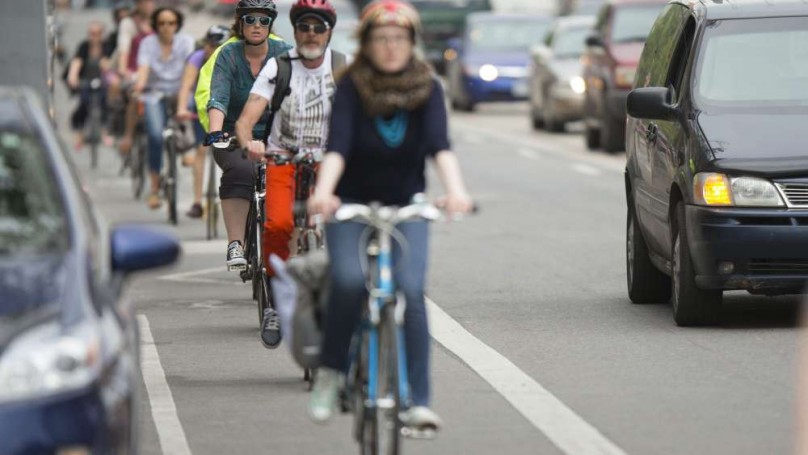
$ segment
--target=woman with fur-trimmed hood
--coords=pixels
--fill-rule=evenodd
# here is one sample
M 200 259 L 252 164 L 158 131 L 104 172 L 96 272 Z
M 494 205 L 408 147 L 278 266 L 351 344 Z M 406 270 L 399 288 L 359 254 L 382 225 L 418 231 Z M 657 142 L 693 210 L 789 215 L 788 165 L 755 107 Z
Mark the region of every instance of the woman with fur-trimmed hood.
M 415 51 L 420 31 L 419 15 L 410 4 L 400 0 L 377 0 L 363 9 L 358 30 L 360 49 L 338 84 L 332 111 L 327 152 L 321 165 L 315 190 L 308 203 L 310 213 L 330 216 L 342 202 L 367 204 L 375 201 L 384 205 L 401 206 L 410 204 L 414 195 L 425 191 L 425 164 L 428 157 L 433 159 L 447 194 L 442 202 L 449 214 L 471 211 L 472 202 L 464 186 L 456 156 L 450 150 L 443 90 L 428 64 Z M 329 223 L 326 228 L 326 242 L 330 258 L 331 284 L 319 370 L 309 408 L 310 416 L 319 423 L 329 419 L 335 408 L 342 376 L 347 369 L 349 344 L 358 322 L 367 293 L 360 255 L 365 250 L 359 247 L 365 226 L 357 222 Z M 399 224 L 398 229 L 407 240 L 407 259 L 396 264 L 395 281 L 407 300 L 404 325 L 408 373 L 412 395 L 412 406 L 401 415 L 402 423 L 411 427 L 439 429 L 441 420 L 429 407 L 429 337 L 424 298 L 425 273 L 427 265 L 429 231 L 426 220 Z

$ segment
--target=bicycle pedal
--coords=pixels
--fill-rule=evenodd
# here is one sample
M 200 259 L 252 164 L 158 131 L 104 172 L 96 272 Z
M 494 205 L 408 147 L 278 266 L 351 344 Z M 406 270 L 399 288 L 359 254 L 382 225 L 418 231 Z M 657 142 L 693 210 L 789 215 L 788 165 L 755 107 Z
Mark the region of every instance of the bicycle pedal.
M 402 427 L 400 432 L 402 436 L 411 439 L 428 440 L 435 439 L 437 432 L 434 428 L 426 428 L 422 429 L 410 427 Z
M 228 265 L 227 268 L 228 271 L 238 271 L 242 272 L 246 271 L 247 267 L 246 265 Z

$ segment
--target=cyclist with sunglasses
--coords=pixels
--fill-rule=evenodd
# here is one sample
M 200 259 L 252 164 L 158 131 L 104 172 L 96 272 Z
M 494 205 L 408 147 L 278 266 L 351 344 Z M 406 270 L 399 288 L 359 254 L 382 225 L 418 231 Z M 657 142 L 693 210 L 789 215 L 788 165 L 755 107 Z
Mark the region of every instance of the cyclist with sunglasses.
M 210 131 L 204 144 L 208 145 L 224 137 L 235 134 L 235 124 L 246 102 L 256 77 L 269 59 L 287 51 L 291 46 L 280 40 L 270 38 L 270 30 L 278 11 L 272 0 L 240 0 L 236 9 L 236 21 L 232 29 L 238 40 L 224 45 L 216 56 L 210 86 L 210 99 L 207 104 Z M 217 149 L 214 153 L 214 159 L 223 172 L 220 183 L 220 194 L 223 216 L 228 237 L 226 264 L 229 270 L 242 270 L 246 265 L 243 249 L 245 227 L 254 188 L 254 163 L 241 154 Z M 261 121 L 257 122 L 252 132 L 255 137 L 263 137 L 266 116 Z
M 263 160 L 266 147 L 271 151 L 291 157 L 298 153 L 314 153 L 321 156 L 325 148 L 332 102 L 336 88 L 332 60 L 344 62 L 344 55 L 333 52 L 329 46 L 332 31 L 337 21 L 337 12 L 328 0 L 297 0 L 290 10 L 290 19 L 294 27 L 295 48 L 285 54 L 268 61 L 256 80 L 244 109 L 236 124 L 239 143 L 244 145 L 253 160 Z M 267 166 L 265 214 L 263 245 L 264 263 L 269 264 L 269 256 L 274 253 L 285 260 L 289 257 L 294 224 L 292 209 L 295 197 L 295 164 Z M 283 98 L 278 111 L 272 114 L 271 133 L 266 144 L 263 136 L 252 135 L 254 127 L 275 97 L 280 83 L 280 65 L 286 65 L 291 72 L 287 78 L 287 90 L 280 94 Z M 273 319 L 277 317 L 274 308 L 266 308 L 261 333 L 263 344 L 275 347 L 277 325 Z M 274 276 L 274 271 L 268 266 L 267 275 Z

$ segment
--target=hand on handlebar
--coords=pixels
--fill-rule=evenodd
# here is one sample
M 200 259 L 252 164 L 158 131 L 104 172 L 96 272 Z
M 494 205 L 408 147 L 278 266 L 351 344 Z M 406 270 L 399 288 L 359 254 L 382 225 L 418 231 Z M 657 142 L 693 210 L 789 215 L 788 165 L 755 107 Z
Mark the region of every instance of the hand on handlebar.
M 206 135 L 202 145 L 209 146 L 215 143 L 222 142 L 226 141 L 229 137 L 229 133 L 222 131 L 211 131 Z
M 333 194 L 319 194 L 315 191 L 308 199 L 307 204 L 308 213 L 313 216 L 318 214 L 322 216 L 323 221 L 327 221 L 339 207 L 341 204 L 341 199 Z
M 177 113 L 176 111 L 175 117 L 178 121 L 183 122 L 189 120 L 191 120 L 193 117 L 192 113 L 186 108 L 178 108 Z
M 256 140 L 252 140 L 247 144 L 245 148 L 248 154 L 248 158 L 254 161 L 261 161 L 265 159 L 266 146 L 263 141 Z
M 457 219 L 475 210 L 475 204 L 471 197 L 465 193 L 450 193 L 446 195 L 436 199 L 436 206 L 445 210 L 448 214 L 450 219 Z

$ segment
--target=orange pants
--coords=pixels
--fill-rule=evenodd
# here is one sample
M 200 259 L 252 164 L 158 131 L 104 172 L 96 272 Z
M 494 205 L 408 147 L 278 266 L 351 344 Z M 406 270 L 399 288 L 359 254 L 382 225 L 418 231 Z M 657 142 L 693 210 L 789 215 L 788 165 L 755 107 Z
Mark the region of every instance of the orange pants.
M 265 209 L 265 216 L 262 247 L 265 264 L 267 265 L 267 273 L 270 277 L 275 275 L 271 267 L 268 258 L 272 253 L 286 261 L 290 256 L 289 245 L 294 229 L 293 209 L 295 196 L 295 166 L 290 164 L 281 166 L 267 165 Z

